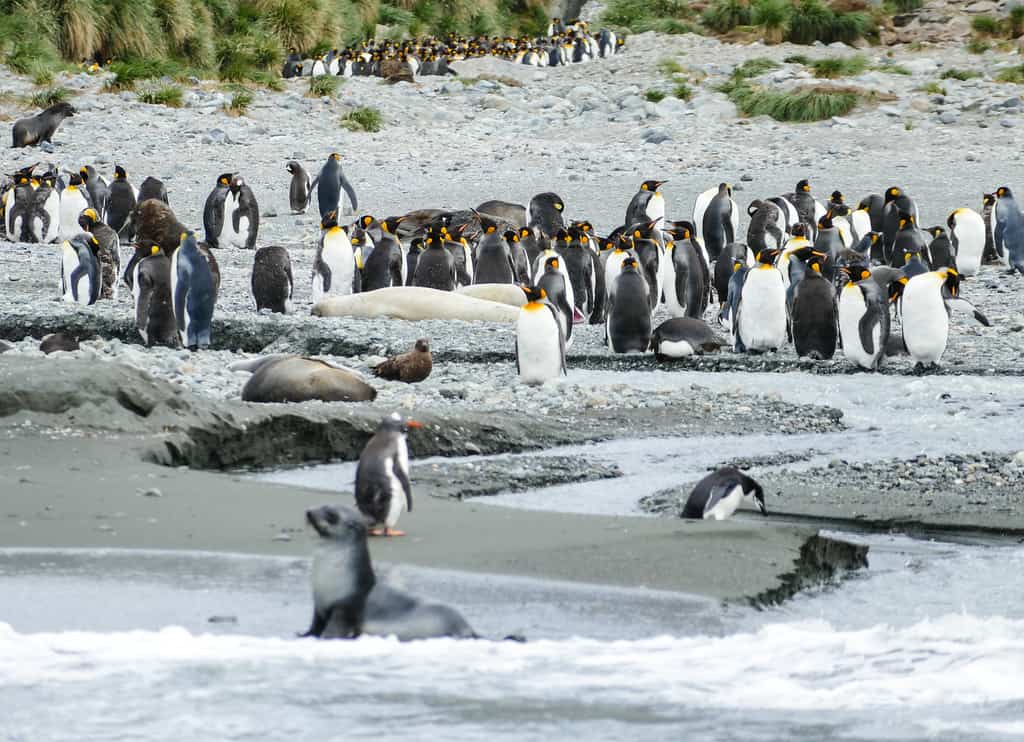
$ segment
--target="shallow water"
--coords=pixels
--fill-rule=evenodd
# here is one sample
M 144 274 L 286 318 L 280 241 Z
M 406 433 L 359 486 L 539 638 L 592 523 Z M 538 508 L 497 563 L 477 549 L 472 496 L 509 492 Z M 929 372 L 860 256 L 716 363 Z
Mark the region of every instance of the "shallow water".
M 1024 621 L 1019 617 L 1024 584 L 1024 550 L 930 543 L 870 536 L 872 569 L 842 585 L 804 594 L 782 607 L 758 612 L 649 590 L 619 590 L 402 567 L 388 577 L 411 590 L 456 605 L 482 634 L 526 633 L 529 643 L 436 640 L 403 644 L 382 637 L 330 643 L 293 638 L 306 624 L 310 611 L 306 560 L 222 555 L 121 552 L 0 551 L 0 695 L 5 705 L 0 740 L 358 739 L 560 739 L 572 735 L 587 739 L 844 740 L 1011 739 L 1024 733 L 1024 689 L 1017 680 L 1024 669 Z

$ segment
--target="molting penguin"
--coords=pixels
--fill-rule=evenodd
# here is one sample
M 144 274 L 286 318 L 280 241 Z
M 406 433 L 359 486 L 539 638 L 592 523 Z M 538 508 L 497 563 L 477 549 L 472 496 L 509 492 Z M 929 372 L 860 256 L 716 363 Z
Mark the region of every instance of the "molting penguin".
M 717 189 L 710 189 L 699 196 L 694 209 L 694 225 L 700 232 L 701 240 L 710 261 L 716 261 L 724 246 L 735 241 L 739 218 L 738 208 L 731 196 L 731 186 L 722 182 Z
M 86 233 L 80 233 L 62 243 L 61 276 L 61 293 L 65 302 L 87 305 L 95 304 L 99 296 L 101 283 L 99 266 L 92 248 L 93 237 Z
M 807 259 L 807 267 L 799 281 L 794 284 L 791 317 L 793 342 L 798 356 L 824 360 L 831 359 L 835 353 L 837 337 L 835 291 L 831 281 L 822 275 L 822 267 L 825 257 L 815 252 Z
M 556 193 L 546 192 L 534 196 L 531 200 L 528 208 L 529 216 L 529 222 L 528 226 L 537 228 L 541 236 L 549 239 L 554 237 L 560 230 L 565 229 L 564 214 L 564 202 Z
M 233 173 L 223 173 L 218 177 L 216 185 L 208 196 L 204 206 L 203 218 L 205 234 L 205 241 L 213 248 L 220 248 L 222 239 L 226 242 L 229 228 L 229 221 L 226 217 L 226 200 L 229 194 Z
M 615 280 L 615 286 L 609 306 L 606 323 L 606 338 L 608 346 L 614 353 L 645 352 L 650 347 L 651 329 L 651 313 L 649 307 L 649 288 L 636 258 L 631 256 L 622 261 L 621 269 Z
M 332 153 L 322 168 L 315 184 L 317 191 L 318 203 L 321 219 L 325 217 L 328 212 L 335 211 L 337 216 L 355 212 L 358 208 L 358 201 L 354 190 L 343 172 L 340 161 L 340 154 Z M 350 211 L 346 210 L 342 194 L 347 194 L 350 204 Z
M 181 233 L 180 244 L 171 259 L 170 283 L 174 315 L 182 344 L 189 349 L 207 348 L 211 341 L 211 324 L 216 298 L 213 275 L 208 261 L 199 248 L 194 233 Z
M 188 230 L 177 218 L 172 209 L 160 199 L 148 199 L 138 203 L 134 212 L 132 219 L 135 230 L 135 245 L 147 248 L 154 245 L 159 245 L 166 255 L 171 255 L 177 248 L 180 241 L 180 235 Z
M 327 639 L 336 638 L 356 638 L 362 634 L 367 599 L 376 582 L 367 545 L 367 527 L 362 517 L 346 508 L 325 507 L 314 510 L 307 510 L 306 519 L 320 537 L 313 560 L 312 579 L 314 610 L 310 627 L 303 636 Z
M 153 246 L 148 256 L 142 257 L 134 264 L 133 271 L 132 291 L 135 304 L 135 324 L 146 346 L 159 345 L 169 347 L 176 347 L 180 344 L 171 296 L 171 261 L 157 246 Z
M 321 223 L 321 234 L 312 272 L 312 296 L 314 304 L 331 295 L 346 295 L 359 292 L 361 278 L 352 244 L 346 231 L 338 225 L 337 212 L 329 210 Z
M 408 383 L 417 383 L 423 381 L 430 375 L 432 368 L 432 357 L 428 338 L 421 338 L 416 341 L 413 350 L 398 355 L 388 359 L 374 366 L 372 370 L 374 375 L 383 379 Z
M 265 246 L 255 252 L 251 278 L 251 288 L 258 312 L 265 309 L 271 312 L 284 314 L 290 312 L 294 285 L 291 260 L 287 249 L 281 246 Z
M 61 193 L 59 199 L 60 204 L 59 209 L 60 238 L 67 239 L 81 231 L 78 222 L 78 218 L 82 211 L 92 206 L 89 201 L 88 192 L 83 182 L 80 174 L 76 173 L 71 175 L 70 181 Z
M 886 292 L 872 277 L 864 264 L 854 269 L 845 267 L 840 271 L 846 280 L 840 293 L 838 307 L 838 322 L 844 355 L 860 367 L 876 371 L 885 355 L 886 346 L 889 342 L 890 328 L 889 300 Z
M 136 191 L 128 181 L 126 172 L 122 166 L 118 165 L 115 169 L 114 179 L 109 188 L 107 206 L 102 220 L 129 243 L 134 238 L 134 227 L 130 221 L 137 202 Z
M 722 467 L 703 478 L 693 489 L 682 512 L 682 518 L 723 520 L 730 517 L 737 509 L 744 498 L 752 498 L 762 514 L 767 514 L 763 489 L 757 482 L 734 467 Z
M 665 215 L 665 198 L 658 188 L 668 181 L 648 180 L 642 183 L 639 190 L 632 198 L 627 208 L 624 224 L 631 225 L 641 222 L 654 222 L 656 227 L 660 227 Z
M 100 299 L 116 299 L 118 295 L 117 287 L 120 270 L 119 240 L 116 233 L 107 225 L 99 221 L 97 210 L 91 207 L 86 209 L 79 215 L 78 222 L 81 229 L 91 234 L 96 240 L 95 249 L 101 272 L 101 286 Z
M 546 299 L 546 292 L 542 288 L 522 286 L 528 302 L 521 307 L 516 324 L 516 365 L 519 381 L 528 384 L 541 384 L 566 374 L 565 349 L 565 340 L 559 313 Z
M 787 332 L 786 291 L 781 272 L 773 265 L 779 251 L 765 250 L 756 255 L 757 264 L 747 272 L 732 321 L 734 351 L 740 352 L 754 352 L 775 351 L 785 343 Z
M 969 208 L 960 208 L 952 212 L 947 219 L 947 223 L 956 267 L 961 276 L 974 276 L 980 271 L 986 240 L 986 225 L 981 215 Z
M 718 352 L 725 342 L 715 334 L 711 327 L 704 320 L 688 317 L 677 317 L 665 321 L 654 330 L 651 337 L 651 349 L 659 362 L 696 355 Z
M 753 251 L 758 252 L 766 248 L 782 249 L 784 240 L 783 236 L 787 226 L 784 215 L 777 205 L 769 201 L 754 200 L 748 207 L 747 212 L 750 219 L 747 235 L 747 243 Z
M 1024 276 L 1024 216 L 1021 212 L 1010 189 L 1002 185 L 995 191 L 996 203 L 994 211 L 995 225 L 993 233 L 995 247 L 999 255 L 1005 255 L 1010 265 L 1010 273 L 1018 272 Z
M 900 302 L 903 338 L 907 351 L 917 367 L 936 366 L 946 348 L 949 328 L 949 311 L 954 308 L 965 310 L 973 314 L 977 321 L 986 326 L 990 325 L 988 319 L 967 301 L 959 297 L 959 277 L 955 269 L 943 268 L 936 271 L 920 274 L 910 278 L 903 290 Z
M 292 175 L 289 188 L 289 201 L 291 210 L 295 213 L 305 213 L 309 205 L 312 192 L 310 177 L 301 164 L 295 160 L 287 162 L 286 170 Z
M 406 435 L 408 429 L 421 427 L 420 423 L 412 420 L 405 420 L 395 412 L 381 422 L 376 432 L 363 449 L 357 467 L 355 483 L 355 499 L 358 509 L 366 518 L 371 528 L 370 535 L 401 536 L 406 534 L 394 529 L 403 510 L 412 511 L 413 506 L 409 473 L 409 457 Z
M 936 269 L 943 267 L 956 268 L 956 255 L 949 237 L 944 227 L 940 226 L 934 226 L 925 231 L 932 237 L 927 249 L 930 260 L 930 269 Z
M 225 199 L 225 217 L 229 244 L 246 249 L 254 249 L 259 229 L 259 207 L 253 192 L 241 176 L 235 175 L 231 181 L 228 194 Z

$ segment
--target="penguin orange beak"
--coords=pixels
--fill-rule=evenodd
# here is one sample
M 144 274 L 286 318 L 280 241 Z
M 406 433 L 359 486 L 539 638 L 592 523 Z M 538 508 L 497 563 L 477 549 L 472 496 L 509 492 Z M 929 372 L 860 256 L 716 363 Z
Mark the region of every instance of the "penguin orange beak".
M 417 421 L 413 420 L 407 420 L 406 425 L 412 429 L 417 429 L 425 427 L 423 424 Z

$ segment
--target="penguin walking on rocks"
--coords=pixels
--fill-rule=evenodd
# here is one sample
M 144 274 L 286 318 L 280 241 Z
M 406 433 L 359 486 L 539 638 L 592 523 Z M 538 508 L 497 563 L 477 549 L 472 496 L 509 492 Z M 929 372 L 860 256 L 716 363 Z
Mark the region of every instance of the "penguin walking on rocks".
M 132 291 L 135 307 L 135 326 L 148 348 L 157 345 L 167 347 L 178 347 L 180 338 L 174 313 L 171 291 L 171 259 L 166 256 L 159 247 L 155 245 L 148 249 L 148 255 L 141 256 L 133 267 Z
M 640 189 L 632 198 L 627 208 L 624 224 L 631 225 L 641 222 L 654 222 L 656 227 L 660 227 L 665 217 L 665 199 L 659 188 L 668 181 L 646 180 L 641 184 Z
M 246 249 L 254 249 L 258 234 L 260 217 L 258 204 L 252 190 L 240 175 L 235 175 L 231 180 L 224 208 L 229 244 L 238 247 Z
M 958 208 L 947 217 L 947 226 L 949 230 L 949 237 L 955 259 L 955 266 L 961 276 L 968 277 L 976 275 L 980 270 L 986 242 L 986 226 L 982 216 L 970 208 Z
M 309 175 L 299 162 L 292 160 L 287 163 L 286 169 L 292 175 L 289 190 L 289 205 L 294 214 L 305 213 L 308 208 L 312 193 L 311 181 Z
M 118 294 L 118 277 L 121 269 L 119 249 L 120 245 L 116 232 L 107 225 L 99 221 L 97 209 L 91 207 L 84 210 L 79 216 L 78 224 L 81 229 L 91 234 L 96 241 L 94 246 L 101 273 L 101 285 L 100 298 L 117 300 Z
M 528 302 L 521 307 L 516 323 L 516 365 L 519 381 L 528 384 L 540 384 L 566 375 L 565 340 L 559 313 L 548 301 L 545 290 L 538 287 L 522 286 Z
M 62 297 L 65 302 L 83 305 L 93 305 L 99 297 L 101 285 L 99 265 L 94 254 L 91 235 L 81 232 L 62 243 L 61 276 L 61 289 Z
M 1001 186 L 995 191 L 996 201 L 994 212 L 995 224 L 993 232 L 995 248 L 1000 255 L 1005 255 L 1010 265 L 1010 273 L 1018 272 L 1024 276 L 1024 217 L 1009 187 Z
M 137 202 L 136 191 L 129 182 L 127 174 L 124 168 L 118 164 L 115 168 L 114 180 L 109 187 L 107 205 L 106 210 L 103 215 L 103 221 L 128 243 L 134 239 L 134 229 L 131 218 Z
M 312 273 L 312 296 L 314 304 L 331 295 L 347 295 L 361 291 L 361 265 L 357 265 L 357 260 L 348 233 L 338 225 L 337 212 L 329 211 L 321 222 L 321 233 Z
M 294 284 L 291 260 L 287 249 L 281 246 L 265 246 L 255 252 L 251 278 L 251 288 L 258 312 L 265 310 L 275 313 L 285 314 L 291 311 Z
M 606 342 L 613 353 L 642 353 L 649 350 L 652 328 L 649 300 L 649 288 L 637 259 L 631 256 L 622 261 L 621 269 L 615 280 L 615 287 L 608 309 L 606 324 Z
M 704 519 L 725 520 L 735 512 L 744 499 L 751 498 L 762 514 L 767 514 L 763 487 L 750 477 L 734 467 L 722 467 L 703 478 L 693 489 L 683 509 L 682 517 L 689 519 Z
M 88 196 L 88 192 L 84 185 L 80 174 L 74 173 L 71 177 L 69 182 L 60 194 L 60 236 L 63 240 L 81 232 L 78 222 L 78 217 L 83 211 L 91 206 Z
M 796 352 L 799 357 L 808 357 L 817 360 L 827 360 L 832 358 L 835 352 L 837 337 L 837 324 L 835 290 L 831 281 L 823 275 L 822 266 L 825 257 L 815 250 L 806 262 L 807 267 L 799 281 L 792 286 L 793 298 L 791 308 L 791 331 Z
M 666 302 L 672 315 L 700 319 L 707 309 L 710 299 L 711 274 L 695 241 L 691 226 L 688 224 L 683 227 L 676 240 L 667 247 L 668 257 L 673 267 L 671 288 L 666 284 L 665 288 Z
M 726 245 L 735 241 L 738 230 L 739 216 L 738 207 L 732 197 L 731 187 L 726 183 L 722 183 L 715 189 L 710 189 L 700 194 L 694 208 L 694 224 L 700 235 L 701 241 L 710 261 L 715 261 Z
M 891 318 L 889 312 L 889 298 L 886 292 L 872 277 L 865 264 L 843 268 L 841 274 L 845 280 L 839 296 L 838 309 L 838 324 L 844 355 L 857 365 L 868 370 L 877 370 L 884 357 L 890 334 Z
M 779 251 L 765 250 L 756 255 L 757 264 L 747 272 L 741 288 L 732 322 L 733 345 L 736 352 L 755 352 L 776 351 L 785 344 L 788 328 L 786 306 L 786 289 L 781 272 L 773 265 Z
M 210 347 L 211 339 L 211 325 L 216 296 L 210 264 L 199 248 L 194 233 L 182 233 L 179 246 L 174 252 L 171 258 L 170 284 L 174 315 L 182 345 L 191 350 Z
M 208 196 L 204 206 L 203 218 L 205 235 L 205 241 L 213 248 L 220 248 L 223 240 L 226 244 L 229 228 L 229 219 L 226 219 L 226 201 L 230 193 L 231 184 L 233 177 L 233 173 L 224 173 L 219 176 L 213 189 Z
M 965 310 L 973 314 L 976 320 L 984 326 L 990 326 L 990 321 L 969 302 L 959 296 L 959 275 L 955 269 L 943 268 L 936 271 L 916 275 L 907 281 L 900 300 L 903 338 L 907 351 L 917 368 L 935 367 L 945 351 L 948 339 L 950 309 Z
M 412 512 L 413 504 L 409 471 L 409 455 L 406 435 L 409 429 L 423 427 L 415 420 L 405 420 L 395 412 L 381 422 L 376 432 L 363 449 L 357 467 L 355 483 L 355 499 L 357 507 L 367 520 L 370 527 L 369 534 L 373 536 L 405 536 L 404 532 L 394 529 L 403 511 Z
M 318 206 L 322 220 L 329 212 L 334 211 L 338 217 L 348 213 L 354 213 L 358 208 L 358 201 L 355 191 L 343 172 L 340 153 L 332 153 L 328 158 L 314 184 L 317 190 Z M 346 209 L 344 201 L 344 195 L 348 196 L 350 209 Z

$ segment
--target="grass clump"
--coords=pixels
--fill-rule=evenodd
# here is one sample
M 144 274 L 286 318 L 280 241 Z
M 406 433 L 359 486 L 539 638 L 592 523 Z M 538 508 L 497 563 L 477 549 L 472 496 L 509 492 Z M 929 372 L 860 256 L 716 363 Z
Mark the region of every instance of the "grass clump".
M 1020 84 L 1024 84 L 1024 64 L 1001 70 L 995 76 L 996 81 L 1000 82 Z
M 1024 5 L 1015 5 L 1010 11 L 1007 21 L 1009 29 L 1009 34 L 1011 38 L 1017 38 L 1024 35 Z
M 790 21 L 787 41 L 799 44 L 813 44 L 816 40 L 826 44 L 838 41 L 848 44 L 875 32 L 874 24 L 870 16 L 861 12 L 844 12 L 836 11 L 819 0 L 800 0 L 795 6 Z
M 68 100 L 70 94 L 68 90 L 62 87 L 56 87 L 35 93 L 28 101 L 34 107 L 44 109 L 62 102 Z
M 681 74 L 685 72 L 684 67 L 676 60 L 672 58 L 664 58 L 659 61 L 658 66 L 659 71 L 664 75 L 669 76 L 677 74 Z
M 225 113 L 235 116 L 244 116 L 248 111 L 249 106 L 253 103 L 254 99 L 253 93 L 244 88 L 239 88 L 233 91 L 232 97 L 224 106 Z
M 792 4 L 787 0 L 755 0 L 752 6 L 751 20 L 754 25 L 761 28 L 766 42 L 773 44 L 783 41 L 789 29 L 790 20 L 792 13 Z
M 799 54 L 786 56 L 783 61 L 786 63 L 797 64 L 807 66 L 811 65 L 812 61 L 807 55 Z
M 972 78 L 981 77 L 981 73 L 974 70 L 966 70 L 955 68 L 951 68 L 946 70 L 941 74 L 940 79 L 954 79 L 960 81 L 965 81 Z
M 734 29 L 738 26 L 746 26 L 751 24 L 752 16 L 751 8 L 747 0 L 716 0 L 701 14 L 701 22 L 707 27 L 719 33 L 725 33 Z
M 670 34 L 677 34 L 697 31 L 690 21 L 694 14 L 688 2 L 684 0 L 611 0 L 601 17 L 601 23 L 616 29 L 638 33 L 653 31 Z M 527 1 L 527 5 L 540 6 Z
M 1001 34 L 1002 30 L 1002 25 L 999 20 L 994 17 L 989 15 L 981 14 L 973 17 L 971 23 L 972 30 L 976 33 L 988 36 L 996 36 Z
M 141 91 L 138 96 L 140 102 L 152 105 L 161 105 L 174 108 L 180 108 L 183 104 L 183 92 L 182 88 L 176 85 L 163 85 L 165 86 L 153 87 Z
M 930 94 L 935 94 L 946 95 L 947 93 L 946 89 L 934 80 L 916 88 L 918 91 Z
M 673 96 L 684 101 L 688 101 L 692 99 L 694 92 L 691 86 L 685 82 L 677 82 L 673 89 Z
M 855 108 L 860 101 L 860 94 L 854 89 L 829 86 L 803 87 L 791 90 L 771 90 L 751 85 L 743 78 L 735 78 L 720 88 L 745 116 L 766 115 L 778 121 L 803 123 L 823 120 L 847 114 Z
M 336 94 L 339 84 L 339 77 L 328 75 L 322 75 L 324 76 L 312 77 L 309 80 L 307 95 L 314 98 L 327 97 L 333 98 Z
M 644 92 L 644 98 L 649 102 L 658 103 L 665 99 L 668 95 L 663 91 L 654 89 L 650 89 Z
M 133 90 L 138 82 L 165 77 L 179 77 L 184 73 L 180 64 L 169 60 L 134 58 L 129 58 L 111 63 L 109 71 L 114 73 L 114 77 L 108 80 L 104 87 L 109 91 Z
M 868 66 L 868 60 L 860 54 L 848 57 L 837 57 L 815 60 L 812 64 L 815 77 L 831 79 L 858 75 L 866 70 Z
M 343 117 L 341 122 L 343 127 L 351 131 L 355 131 L 376 132 L 380 131 L 383 125 L 383 119 L 382 115 L 378 109 L 370 107 L 359 107 L 350 112 Z
M 887 10 L 892 14 L 903 14 L 912 12 L 923 7 L 923 0 L 888 0 L 885 4 Z
M 978 38 L 972 38 L 966 43 L 965 48 L 968 53 L 981 55 L 990 50 L 991 46 L 988 42 Z
M 756 77 L 766 72 L 780 67 L 779 63 L 767 58 L 762 57 L 758 57 L 747 60 L 733 70 L 733 78 L 744 79 Z
M 895 74 L 905 76 L 909 76 L 913 74 L 909 69 L 901 65 L 891 62 L 886 62 L 877 66 L 873 69 L 888 74 Z

